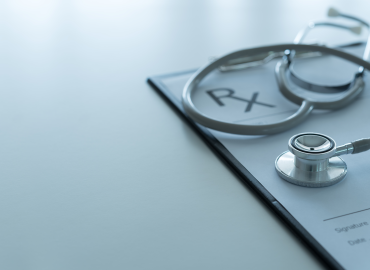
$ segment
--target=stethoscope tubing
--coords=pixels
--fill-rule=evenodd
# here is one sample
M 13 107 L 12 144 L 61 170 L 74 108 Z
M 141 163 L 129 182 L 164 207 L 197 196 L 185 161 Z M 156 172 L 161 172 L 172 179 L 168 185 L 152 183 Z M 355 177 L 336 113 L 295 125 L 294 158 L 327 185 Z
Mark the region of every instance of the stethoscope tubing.
M 194 121 L 206 127 L 216 130 L 229 133 L 244 135 L 268 135 L 282 132 L 299 124 L 307 117 L 314 108 L 327 109 L 337 109 L 346 105 L 362 92 L 364 84 L 361 77 L 355 79 L 355 87 L 353 87 L 341 98 L 337 100 L 328 102 L 322 102 L 309 99 L 305 99 L 293 93 L 289 87 L 284 87 L 285 82 L 284 77 L 278 74 L 278 68 L 276 71 L 279 87 L 283 95 L 291 101 L 301 106 L 296 113 L 281 121 L 272 124 L 258 125 L 248 125 L 221 121 L 208 116 L 199 111 L 194 104 L 192 100 L 192 95 L 200 81 L 211 72 L 220 66 L 225 64 L 231 60 L 273 51 L 297 50 L 314 51 L 336 56 L 349 61 L 370 70 L 370 63 L 360 58 L 348 53 L 338 50 L 332 48 L 315 45 L 301 44 L 288 44 L 283 44 L 259 47 L 241 50 L 228 54 L 201 68 L 189 79 L 184 88 L 182 96 L 182 104 L 185 111 Z

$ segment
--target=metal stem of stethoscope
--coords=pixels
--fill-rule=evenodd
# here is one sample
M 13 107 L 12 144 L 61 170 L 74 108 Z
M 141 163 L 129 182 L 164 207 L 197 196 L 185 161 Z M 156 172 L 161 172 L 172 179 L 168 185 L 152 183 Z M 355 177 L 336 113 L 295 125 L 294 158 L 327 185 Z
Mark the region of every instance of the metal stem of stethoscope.
M 293 43 L 298 44 L 302 43 L 303 40 L 310 30 L 314 29 L 315 27 L 326 26 L 339 28 L 351 31 L 353 33 L 357 34 L 361 34 L 362 25 L 366 27 L 368 31 L 368 36 L 365 49 L 362 58 L 363 60 L 367 61 L 369 57 L 370 51 L 370 25 L 365 21 L 357 17 L 342 13 L 337 10 L 333 8 L 330 8 L 327 13 L 328 17 L 340 17 L 361 23 L 357 26 L 348 26 L 340 24 L 328 22 L 311 22 L 304 28 L 299 31 L 295 38 Z M 363 76 L 364 72 L 364 68 L 360 66 L 357 75 Z
M 347 167 L 345 163 L 339 156 L 343 155 L 360 153 L 370 149 L 370 138 L 357 140 L 338 147 L 333 139 L 325 135 L 317 133 L 301 133 L 290 138 L 288 142 L 288 151 L 284 152 L 278 156 L 275 162 L 275 167 L 279 176 L 289 182 L 300 186 L 311 187 L 323 187 L 332 185 L 337 183 L 344 179 L 347 173 Z
M 370 31 L 370 25 L 365 21 L 357 17 L 346 14 L 344 14 L 333 8 L 330 8 L 328 12 L 328 16 L 331 17 L 340 17 L 338 16 L 345 18 L 356 21 L 367 27 L 368 31 Z M 365 50 L 363 56 L 363 60 L 365 60 L 365 61 L 369 59 L 370 51 L 370 34 L 369 32 Z M 364 70 L 363 67 L 361 72 L 365 71 Z

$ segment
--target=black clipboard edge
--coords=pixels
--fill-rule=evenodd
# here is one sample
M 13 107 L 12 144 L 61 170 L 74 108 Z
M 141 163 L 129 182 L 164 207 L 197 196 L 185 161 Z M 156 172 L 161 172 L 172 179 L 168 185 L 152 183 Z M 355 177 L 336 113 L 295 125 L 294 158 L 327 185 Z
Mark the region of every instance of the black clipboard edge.
M 196 123 L 185 114 L 182 108 L 182 104 L 174 96 L 160 80 L 165 78 L 193 73 L 197 70 L 196 69 L 187 71 L 172 73 L 164 75 L 154 76 L 148 78 L 147 83 L 160 94 L 182 119 L 186 121 L 216 155 L 219 158 L 236 174 L 241 182 L 249 188 L 251 188 L 262 200 L 288 227 L 305 244 L 325 265 L 331 269 L 336 269 L 340 270 L 344 269 L 319 243 L 312 235 L 308 233 L 300 223 L 274 198 L 265 188 L 235 157 L 204 127 Z

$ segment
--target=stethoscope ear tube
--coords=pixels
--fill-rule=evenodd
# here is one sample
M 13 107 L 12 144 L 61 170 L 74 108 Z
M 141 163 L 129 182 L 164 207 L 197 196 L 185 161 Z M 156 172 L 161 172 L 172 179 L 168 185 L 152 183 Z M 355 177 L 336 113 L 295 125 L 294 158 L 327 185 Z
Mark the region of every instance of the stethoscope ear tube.
M 370 70 L 370 63 L 351 54 L 345 52 L 322 46 L 302 44 L 283 44 L 271 46 L 261 47 L 237 51 L 224 56 L 200 69 L 189 79 L 184 88 L 182 96 L 182 104 L 184 109 L 188 116 L 198 123 L 206 127 L 216 130 L 229 133 L 244 135 L 266 135 L 273 134 L 285 131 L 301 123 L 309 114 L 314 108 L 335 109 L 345 106 L 353 100 L 363 89 L 364 84 L 361 77 L 357 77 L 353 87 L 341 99 L 330 102 L 321 102 L 302 98 L 298 96 L 287 86 L 286 79 L 286 74 L 283 73 L 286 67 L 281 66 L 276 69 L 276 73 L 280 90 L 284 96 L 293 102 L 301 106 L 297 112 L 291 116 L 281 121 L 272 124 L 262 125 L 247 125 L 220 121 L 207 116 L 197 109 L 192 101 L 192 95 L 200 81 L 211 72 L 220 66 L 225 64 L 231 60 L 244 57 L 255 55 L 272 51 L 299 50 L 317 51 L 322 53 L 334 55 L 364 67 L 365 69 Z

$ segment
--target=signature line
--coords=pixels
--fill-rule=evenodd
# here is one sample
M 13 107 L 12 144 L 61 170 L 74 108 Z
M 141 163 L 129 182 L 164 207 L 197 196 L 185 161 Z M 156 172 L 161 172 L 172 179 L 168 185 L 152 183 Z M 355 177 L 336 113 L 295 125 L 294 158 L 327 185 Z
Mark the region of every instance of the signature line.
M 370 208 L 366 209 L 350 213 L 338 216 L 323 220 L 324 221 L 326 221 L 338 218 L 349 215 L 365 211 L 370 210 Z

